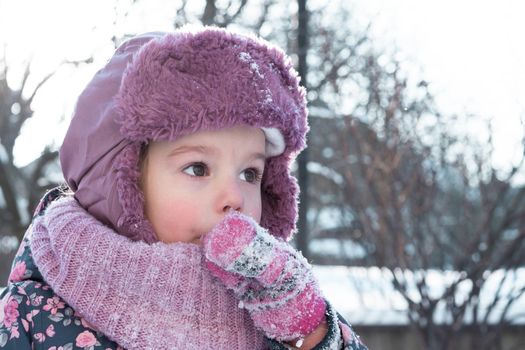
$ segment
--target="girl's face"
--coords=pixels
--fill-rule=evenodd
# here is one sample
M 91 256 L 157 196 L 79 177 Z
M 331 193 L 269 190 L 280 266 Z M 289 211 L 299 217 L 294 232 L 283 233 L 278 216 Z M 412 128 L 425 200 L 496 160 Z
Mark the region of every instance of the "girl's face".
M 203 131 L 185 136 L 173 142 L 154 142 L 150 144 L 142 165 L 141 184 L 145 197 L 145 208 L 146 216 L 152 224 L 158 239 L 163 242 L 184 242 L 200 244 L 200 238 L 214 227 L 225 215 L 230 210 L 236 210 L 252 217 L 259 223 L 261 215 L 261 180 L 265 165 L 265 137 L 263 131 L 255 127 L 240 126 L 216 131 Z

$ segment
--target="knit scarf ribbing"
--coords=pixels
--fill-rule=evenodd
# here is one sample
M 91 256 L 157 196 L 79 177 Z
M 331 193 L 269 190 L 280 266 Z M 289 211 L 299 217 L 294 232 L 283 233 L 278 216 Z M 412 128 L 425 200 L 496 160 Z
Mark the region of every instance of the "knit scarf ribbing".
M 253 323 L 246 311 L 237 307 L 238 302 L 228 290 L 211 276 L 205 267 L 201 248 L 195 244 L 177 243 L 173 244 L 134 242 L 118 234 L 98 221 L 84 210 L 72 197 L 60 199 L 50 204 L 43 215 L 36 218 L 32 226 L 31 248 L 35 262 L 46 281 L 54 291 L 95 327 L 111 339 L 128 349 L 264 349 L 264 336 L 254 328 Z

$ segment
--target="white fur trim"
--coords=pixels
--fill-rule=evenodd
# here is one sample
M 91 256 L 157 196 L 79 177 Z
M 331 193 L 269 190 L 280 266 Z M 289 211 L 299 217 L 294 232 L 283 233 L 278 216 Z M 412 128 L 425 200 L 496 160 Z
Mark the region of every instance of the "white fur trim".
M 277 156 L 283 153 L 285 149 L 285 143 L 284 138 L 281 132 L 276 128 L 271 128 L 261 127 L 261 128 L 265 134 L 266 140 L 266 157 L 272 157 Z

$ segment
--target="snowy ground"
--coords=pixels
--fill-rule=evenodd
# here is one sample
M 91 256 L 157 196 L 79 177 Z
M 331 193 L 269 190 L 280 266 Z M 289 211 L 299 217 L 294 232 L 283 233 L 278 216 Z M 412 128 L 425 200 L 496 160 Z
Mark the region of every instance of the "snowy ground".
M 368 268 L 336 266 L 314 266 L 314 272 L 326 297 L 343 316 L 351 323 L 357 325 L 406 325 L 408 321 L 406 314 L 407 304 L 400 294 L 394 291 L 389 281 L 390 272 L 377 268 Z M 453 271 L 427 271 L 427 281 L 430 288 L 430 294 L 435 297 L 439 297 L 447 285 L 458 277 L 458 273 Z M 499 270 L 490 274 L 481 294 L 480 306 L 483 316 L 485 308 L 492 300 L 502 282 L 503 271 Z M 506 296 L 525 287 L 525 268 L 517 270 L 511 278 L 506 280 L 501 289 L 502 295 Z M 511 307 L 508 314 L 515 324 L 525 324 L 525 293 Z M 468 282 L 459 285 L 457 296 L 462 299 L 470 287 Z M 441 310 L 437 310 L 435 322 L 441 323 L 447 321 L 447 315 Z M 488 320 L 496 320 L 502 308 L 498 307 Z M 412 298 L 417 298 L 416 292 Z

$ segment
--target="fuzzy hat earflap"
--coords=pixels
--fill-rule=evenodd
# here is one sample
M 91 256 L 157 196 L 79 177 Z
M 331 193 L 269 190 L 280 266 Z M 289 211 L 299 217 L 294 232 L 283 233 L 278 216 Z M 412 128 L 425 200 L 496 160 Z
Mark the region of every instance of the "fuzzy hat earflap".
M 305 138 L 308 130 L 305 94 L 289 58 L 279 49 L 261 39 L 206 26 L 198 30 L 182 30 L 172 33 L 150 33 L 132 38 L 121 45 L 107 64 L 95 76 L 80 96 L 72 120 L 60 152 L 60 158 L 64 177 L 81 205 L 99 220 L 132 239 L 153 242 L 157 240 L 150 223 L 144 216 L 144 198 L 139 186 L 139 159 L 142 146 L 152 141 L 173 141 L 182 136 L 196 132 L 245 125 L 261 128 L 265 132 L 267 143 L 267 156 L 265 172 L 262 181 L 262 214 L 260 224 L 277 237 L 288 240 L 296 229 L 298 187 L 296 181 L 290 174 L 290 164 L 305 146 Z

